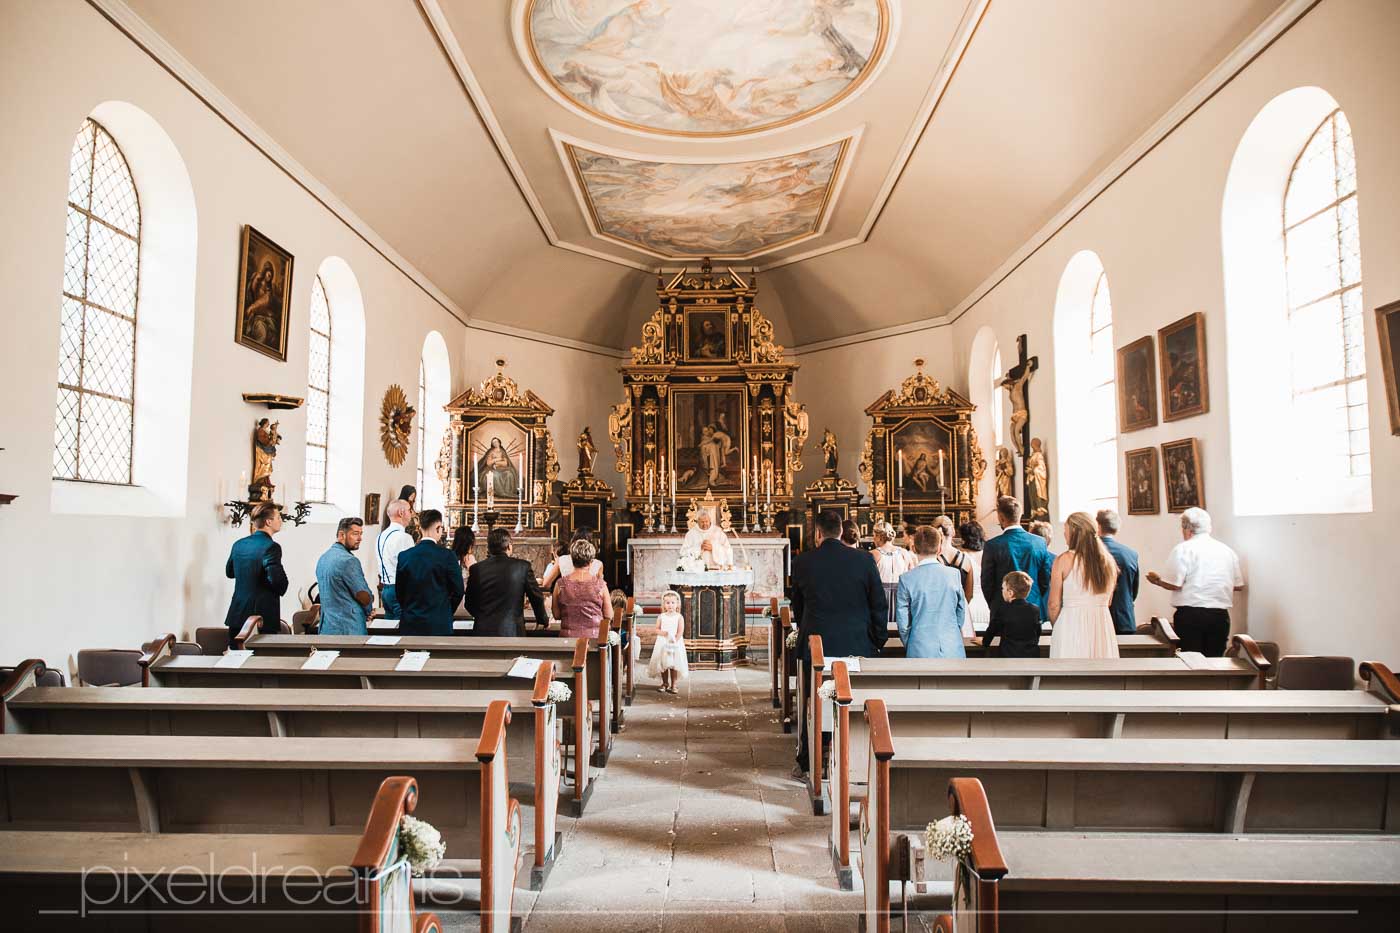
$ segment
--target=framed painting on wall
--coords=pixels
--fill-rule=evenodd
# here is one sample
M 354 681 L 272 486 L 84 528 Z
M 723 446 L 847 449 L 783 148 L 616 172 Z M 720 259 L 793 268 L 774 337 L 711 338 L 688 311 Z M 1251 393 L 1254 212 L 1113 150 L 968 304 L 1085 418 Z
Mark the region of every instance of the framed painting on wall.
M 943 499 L 956 499 L 953 482 L 953 437 L 949 427 L 932 418 L 911 418 L 890 431 L 890 466 L 889 488 L 894 489 L 897 497 L 902 487 L 903 496 L 909 501 L 939 501 Z
M 670 438 L 671 466 L 676 476 L 676 488 L 679 493 L 741 493 L 746 451 L 746 390 L 742 387 L 697 389 L 673 387 L 670 393 Z
M 248 225 L 244 225 L 241 243 L 235 339 L 237 343 L 283 362 L 287 359 L 286 351 L 294 256 Z
M 700 309 L 688 309 L 684 312 L 685 362 L 727 363 L 731 361 L 731 351 L 729 341 L 728 311 L 724 310 Z
M 1381 350 L 1382 367 L 1386 393 L 1390 427 L 1392 435 L 1400 435 L 1400 384 L 1397 380 L 1397 366 L 1400 362 L 1400 300 L 1376 309 L 1378 338 Z
M 1199 439 L 1190 438 L 1163 444 L 1161 449 L 1164 468 L 1168 513 L 1180 513 L 1191 507 L 1205 508 L 1205 501 Z
M 505 503 L 521 500 L 522 489 L 526 490 L 525 499 L 529 498 L 531 459 L 529 434 L 513 421 L 502 419 L 481 421 L 468 432 L 467 448 L 471 463 L 472 493 L 482 501 L 489 499 Z
M 1154 515 L 1160 513 L 1158 467 L 1158 451 L 1154 446 L 1125 452 L 1125 470 L 1127 485 L 1127 510 L 1129 515 Z
M 1209 409 L 1204 314 L 1197 312 L 1158 330 L 1158 336 L 1163 403 L 1163 421 L 1168 422 L 1206 413 Z
M 1156 373 L 1153 337 L 1148 335 L 1117 350 L 1117 378 L 1120 431 L 1125 433 L 1157 425 Z

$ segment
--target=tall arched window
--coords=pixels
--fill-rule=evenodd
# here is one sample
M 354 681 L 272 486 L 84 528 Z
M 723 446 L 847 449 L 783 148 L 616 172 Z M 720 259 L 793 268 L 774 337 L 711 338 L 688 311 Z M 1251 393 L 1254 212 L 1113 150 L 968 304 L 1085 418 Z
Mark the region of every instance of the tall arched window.
M 424 498 L 425 480 L 427 464 L 427 458 L 425 424 L 428 412 L 426 374 L 424 362 L 420 356 L 420 364 L 418 372 L 417 419 L 417 462 L 415 487 L 419 492 L 420 501 Z
M 1062 517 L 1070 513 L 1117 507 L 1118 493 L 1116 394 L 1111 298 L 1106 273 L 1097 255 L 1087 250 L 1076 254 L 1065 268 L 1057 294 L 1054 324 L 1054 358 L 1056 378 L 1056 450 L 1058 499 L 1056 514 Z
M 1302 148 L 1289 174 L 1283 202 L 1283 231 L 1288 314 L 1292 343 L 1291 367 L 1294 407 L 1316 430 L 1316 440 L 1334 464 L 1333 475 L 1356 477 L 1370 474 L 1368 415 L 1355 157 L 1349 123 L 1338 108 L 1325 117 Z
M 327 502 L 330 452 L 332 332 L 332 314 L 322 279 L 318 273 L 313 282 L 310 306 L 306 452 L 304 478 L 304 498 L 312 502 Z
M 70 158 L 53 468 L 54 479 L 132 485 L 135 414 L 136 327 L 141 236 L 141 213 L 137 189 L 125 157 L 108 131 L 93 119 L 87 119 L 75 139 Z
M 1237 515 L 1334 514 L 1371 511 L 1372 500 L 1358 203 L 1359 174 L 1349 122 L 1336 100 L 1322 88 L 1306 85 L 1279 94 L 1256 114 L 1236 148 L 1226 183 L 1221 216 L 1225 287 L 1233 505 Z M 1278 445 L 1281 436 L 1297 438 L 1281 456 Z
M 1000 387 L 1000 382 L 1005 371 L 999 346 L 994 349 L 989 375 L 991 386 L 989 407 L 993 426 L 993 445 L 997 447 L 1002 446 L 1005 442 L 1004 438 L 1005 432 L 1004 394 Z

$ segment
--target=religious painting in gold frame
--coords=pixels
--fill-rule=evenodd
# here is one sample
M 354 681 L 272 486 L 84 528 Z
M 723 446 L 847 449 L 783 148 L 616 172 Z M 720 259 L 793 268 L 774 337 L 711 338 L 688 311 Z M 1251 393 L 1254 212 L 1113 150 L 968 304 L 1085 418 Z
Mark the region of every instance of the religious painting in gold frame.
M 1153 337 L 1149 334 L 1118 349 L 1116 355 L 1120 431 L 1125 433 L 1157 425 L 1157 380 Z
M 1161 444 L 1168 513 L 1179 513 L 1193 507 L 1205 508 L 1204 487 L 1199 438 L 1190 438 Z
M 1392 435 L 1400 435 L 1400 374 L 1396 371 L 1400 363 L 1400 300 L 1376 309 L 1378 339 L 1381 351 L 1383 379 L 1385 386 L 1390 427 Z
M 237 343 L 283 362 L 287 361 L 287 345 L 293 265 L 293 255 L 250 226 L 244 225 L 241 239 L 235 338 Z
M 683 318 L 684 342 L 684 362 L 723 364 L 732 362 L 733 355 L 730 340 L 730 330 L 727 310 L 701 307 L 692 307 L 685 310 Z
M 1154 515 L 1160 513 L 1158 451 L 1154 446 L 1124 452 L 1125 464 L 1127 511 L 1129 515 Z
M 743 386 L 694 388 L 673 386 L 669 393 L 670 456 L 668 469 L 675 471 L 677 495 L 710 491 L 716 494 L 740 494 L 742 490 L 743 470 L 747 462 L 747 394 Z
M 1168 422 L 1207 413 L 1209 409 L 1209 398 L 1204 314 L 1196 312 L 1158 330 L 1159 365 L 1162 388 L 1163 421 Z
M 512 420 L 502 418 L 481 421 L 468 431 L 466 442 L 470 465 L 468 495 L 475 491 L 481 503 L 488 499 L 488 489 L 493 500 L 504 504 L 515 503 L 520 497 L 522 487 L 526 490 L 525 500 L 530 501 L 532 455 L 530 448 L 531 435 Z
M 907 502 L 937 502 L 941 499 L 953 500 L 957 498 L 953 482 L 954 442 L 952 429 L 935 417 L 909 418 L 889 430 L 888 488 L 899 496 L 901 460 L 903 465 L 903 495 Z

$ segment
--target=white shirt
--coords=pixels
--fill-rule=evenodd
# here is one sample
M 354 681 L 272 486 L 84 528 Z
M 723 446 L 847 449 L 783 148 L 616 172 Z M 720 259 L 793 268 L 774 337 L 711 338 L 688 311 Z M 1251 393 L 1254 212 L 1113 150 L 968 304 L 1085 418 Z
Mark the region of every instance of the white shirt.
M 1234 588 L 1244 584 L 1238 557 L 1233 550 L 1207 533 L 1197 533 L 1172 548 L 1162 580 L 1180 588 L 1172 592 L 1172 606 L 1223 609 L 1232 609 Z
M 395 585 L 398 559 L 401 552 L 414 546 L 413 538 L 407 533 L 405 526 L 396 522 L 392 522 L 379 535 L 376 542 L 376 549 L 380 562 L 379 581 L 386 586 Z
M 890 584 L 897 583 L 900 575 L 914 566 L 916 562 L 913 553 L 891 543 L 873 551 L 879 571 L 882 583 Z

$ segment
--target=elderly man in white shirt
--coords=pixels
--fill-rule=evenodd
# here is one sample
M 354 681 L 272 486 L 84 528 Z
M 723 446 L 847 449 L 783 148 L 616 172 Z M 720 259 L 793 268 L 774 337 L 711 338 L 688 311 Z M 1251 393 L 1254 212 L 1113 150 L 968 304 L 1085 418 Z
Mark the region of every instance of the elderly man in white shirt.
M 390 523 L 379 533 L 376 542 L 376 551 L 379 563 L 379 578 L 381 599 L 386 619 L 396 619 L 400 618 L 400 608 L 396 593 L 396 581 L 398 560 L 401 553 L 413 547 L 415 542 L 406 529 L 411 515 L 409 503 L 401 498 L 390 502 L 385 511 Z
M 1149 582 L 1172 592 L 1172 605 L 1176 607 L 1173 623 L 1181 641 L 1181 651 L 1198 651 L 1207 656 L 1218 657 L 1224 654 L 1230 632 L 1229 610 L 1233 607 L 1233 593 L 1246 587 L 1238 557 L 1233 550 L 1211 535 L 1211 517 L 1204 509 L 1190 507 L 1181 516 L 1182 542 L 1174 547 L 1169 556 L 1165 574 L 1150 571 L 1146 576 Z

